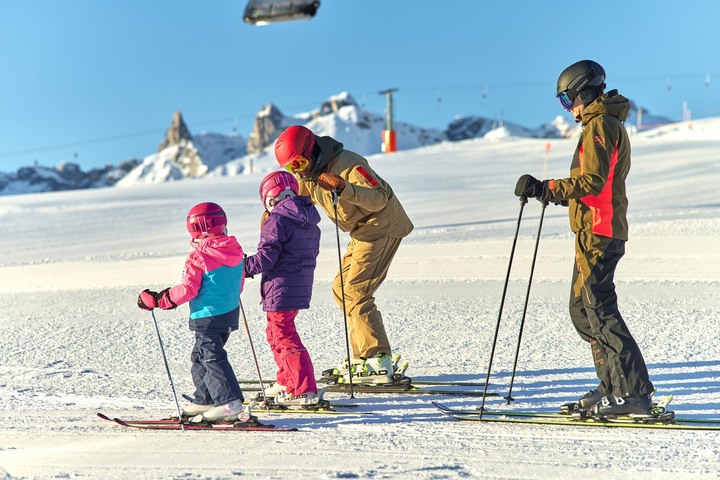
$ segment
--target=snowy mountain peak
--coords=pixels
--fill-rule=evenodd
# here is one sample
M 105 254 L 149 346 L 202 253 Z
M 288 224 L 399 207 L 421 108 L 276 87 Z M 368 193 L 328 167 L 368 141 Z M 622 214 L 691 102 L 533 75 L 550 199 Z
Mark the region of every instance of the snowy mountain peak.
M 247 142 L 247 153 L 250 154 L 260 152 L 273 142 L 286 127 L 294 123 L 290 118 L 285 116 L 275 104 L 269 103 L 260 108 L 256 115 L 252 131 Z
M 181 112 L 177 111 L 173 114 L 173 118 L 170 126 L 166 132 L 164 140 L 159 146 L 157 151 L 158 153 L 170 146 L 179 145 L 183 142 L 192 141 L 192 136 L 183 119 Z
M 348 106 L 353 106 L 358 107 L 358 105 L 354 98 L 347 92 L 341 92 L 340 94 L 332 96 L 322 103 L 319 112 L 320 115 L 326 115 L 337 112 L 342 108 Z

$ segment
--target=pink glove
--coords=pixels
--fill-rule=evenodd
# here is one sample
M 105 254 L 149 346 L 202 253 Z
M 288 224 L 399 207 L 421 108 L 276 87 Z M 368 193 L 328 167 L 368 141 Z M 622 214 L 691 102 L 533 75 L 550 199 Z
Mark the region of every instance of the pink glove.
M 158 302 L 157 297 L 160 295 L 156 292 L 151 291 L 148 289 L 144 289 L 139 295 L 137 300 L 137 304 L 139 308 L 146 310 L 151 310 L 158 307 Z
M 154 292 L 147 289 L 144 290 L 139 294 L 137 302 L 138 306 L 142 309 L 151 310 L 158 307 L 164 310 L 175 309 L 177 306 L 170 297 L 169 292 L 170 288 L 166 288 L 160 292 Z
M 178 306 L 171 300 L 169 292 L 171 288 L 167 288 L 157 294 L 157 306 L 164 310 L 174 309 Z

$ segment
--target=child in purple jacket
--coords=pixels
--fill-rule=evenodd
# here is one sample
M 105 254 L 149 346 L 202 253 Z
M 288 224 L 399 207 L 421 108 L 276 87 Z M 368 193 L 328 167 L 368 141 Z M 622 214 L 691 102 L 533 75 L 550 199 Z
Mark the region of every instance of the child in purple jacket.
M 246 258 L 245 272 L 249 277 L 262 272 L 261 285 L 262 305 L 267 317 L 266 337 L 272 351 L 278 369 L 275 384 L 265 390 L 266 397 L 279 405 L 299 408 L 316 405 L 322 401 L 323 391 L 318 392 L 313 365 L 306 349 L 301 341 L 294 322 L 299 310 L 309 308 L 320 239 L 319 215 L 308 196 L 297 196 L 298 184 L 294 176 L 284 171 L 275 171 L 266 176 L 260 183 L 260 197 L 266 210 L 257 253 Z

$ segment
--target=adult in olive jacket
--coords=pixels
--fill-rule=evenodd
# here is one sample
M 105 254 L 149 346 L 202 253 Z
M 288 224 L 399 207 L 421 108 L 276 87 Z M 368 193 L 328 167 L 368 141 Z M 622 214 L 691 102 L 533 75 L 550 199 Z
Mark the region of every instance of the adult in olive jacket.
M 631 161 L 631 147 L 624 123 L 629 111 L 629 101 L 615 90 L 605 93 L 605 70 L 596 62 L 585 60 L 576 63 L 564 70 L 558 79 L 557 96 L 563 106 L 584 127 L 570 167 L 570 177 L 540 181 L 529 175 L 520 176 L 514 193 L 522 197 L 534 197 L 545 203 L 568 205 L 571 230 L 576 234 L 575 253 L 569 309 L 574 326 L 582 338 L 590 343 L 599 386 L 581 398 L 578 402 L 580 406 L 602 414 L 648 413 L 652 405 L 651 394 L 654 390 L 641 352 L 618 309 L 614 280 L 615 269 L 624 252 L 628 235 L 626 181 Z
M 307 195 L 326 212 L 329 217 L 343 231 L 349 233 L 351 240 L 342 259 L 341 267 L 333 283 L 334 298 L 342 309 L 345 301 L 353 361 L 360 366 L 350 368 L 361 382 L 389 383 L 393 372 L 391 346 L 385 330 L 382 315 L 375 303 L 375 293 L 387 275 L 390 265 L 402 239 L 413 230 L 413 225 L 390 185 L 381 178 L 361 155 L 345 149 L 342 143 L 328 136 L 317 136 L 304 126 L 292 126 L 282 132 L 276 142 L 275 152 L 279 165 L 295 174 L 299 184 L 299 195 Z M 348 366 L 345 362 L 334 373 L 346 374 Z M 337 205 L 333 200 L 337 194 Z

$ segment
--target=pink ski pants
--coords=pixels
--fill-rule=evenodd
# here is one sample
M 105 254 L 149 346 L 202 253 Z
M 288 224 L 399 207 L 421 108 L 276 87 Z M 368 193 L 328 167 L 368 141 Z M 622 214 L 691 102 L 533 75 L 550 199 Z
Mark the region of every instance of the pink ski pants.
M 267 318 L 266 337 L 274 357 L 278 370 L 276 376 L 276 382 L 287 387 L 287 393 L 294 395 L 299 395 L 309 392 L 317 392 L 314 368 L 310 357 L 297 332 L 294 320 L 299 310 L 267 312 Z

